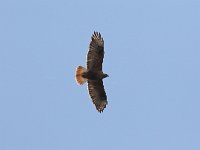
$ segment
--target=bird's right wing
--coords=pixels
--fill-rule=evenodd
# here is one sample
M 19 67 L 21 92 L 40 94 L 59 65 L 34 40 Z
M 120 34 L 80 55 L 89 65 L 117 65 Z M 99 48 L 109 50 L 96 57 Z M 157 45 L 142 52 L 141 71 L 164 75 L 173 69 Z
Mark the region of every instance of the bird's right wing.
M 96 32 L 95 31 L 91 38 L 91 41 L 89 46 L 89 50 L 87 56 L 87 68 L 88 70 L 92 70 L 101 71 L 102 70 L 102 66 L 104 55 L 104 42 L 103 38 L 102 38 L 100 33 Z

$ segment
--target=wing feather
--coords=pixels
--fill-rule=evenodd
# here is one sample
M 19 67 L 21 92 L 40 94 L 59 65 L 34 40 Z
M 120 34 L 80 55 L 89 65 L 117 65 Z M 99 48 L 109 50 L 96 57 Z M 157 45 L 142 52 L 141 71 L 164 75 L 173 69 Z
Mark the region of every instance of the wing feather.
M 89 46 L 89 50 L 87 56 L 87 69 L 90 70 L 102 71 L 102 66 L 104 55 L 104 41 L 99 32 L 94 32 L 94 33 L 91 38 L 91 41 Z
M 96 107 L 96 108 L 100 113 L 103 112 L 104 108 L 106 108 L 107 102 L 107 98 L 104 88 L 103 81 L 101 80 L 88 80 L 88 86 L 89 94 L 93 102 Z

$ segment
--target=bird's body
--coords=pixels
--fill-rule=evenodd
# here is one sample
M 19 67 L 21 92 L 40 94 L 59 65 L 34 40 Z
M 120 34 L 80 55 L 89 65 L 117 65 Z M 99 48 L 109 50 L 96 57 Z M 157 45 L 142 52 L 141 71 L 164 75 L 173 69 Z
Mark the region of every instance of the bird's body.
M 96 108 L 99 112 L 103 112 L 103 111 L 107 104 L 107 97 L 104 89 L 103 82 L 102 80 L 107 77 L 108 77 L 108 75 L 103 73 L 102 69 L 102 65 L 104 56 L 104 41 L 100 33 L 96 32 L 92 35 L 88 53 L 87 56 L 87 69 L 81 66 L 78 66 L 76 70 L 76 79 L 77 83 L 81 85 L 85 83 L 86 82 L 88 82 L 88 88 L 89 94 L 92 99 L 93 103 L 95 104 Z
M 88 72 L 83 73 L 82 77 L 83 77 L 90 80 L 102 80 L 105 76 L 105 74 L 101 71 L 95 72 L 97 71 L 88 70 L 90 71 L 86 71 Z

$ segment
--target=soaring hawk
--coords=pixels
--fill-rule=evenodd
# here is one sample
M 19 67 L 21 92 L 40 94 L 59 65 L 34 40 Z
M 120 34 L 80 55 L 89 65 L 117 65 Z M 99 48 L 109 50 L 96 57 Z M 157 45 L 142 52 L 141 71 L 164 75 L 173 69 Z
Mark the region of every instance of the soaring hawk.
M 91 41 L 89 46 L 89 50 L 87 56 L 87 69 L 81 66 L 78 66 L 76 69 L 76 80 L 79 85 L 83 85 L 86 81 L 88 84 L 88 88 L 89 94 L 98 112 L 102 113 L 105 107 L 106 109 L 107 101 L 107 97 L 104 89 L 103 80 L 104 78 L 108 77 L 108 75 L 103 73 L 102 69 L 102 65 L 104 56 L 104 41 L 100 33 L 95 31 L 91 38 Z

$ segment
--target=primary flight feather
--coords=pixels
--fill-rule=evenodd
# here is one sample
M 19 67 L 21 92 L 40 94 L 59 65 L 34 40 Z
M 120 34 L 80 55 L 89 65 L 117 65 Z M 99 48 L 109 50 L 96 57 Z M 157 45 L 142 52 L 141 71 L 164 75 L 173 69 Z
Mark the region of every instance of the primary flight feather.
M 104 108 L 106 108 L 107 103 L 107 97 L 104 88 L 103 82 L 103 78 L 109 77 L 108 76 L 108 75 L 103 73 L 102 69 L 102 65 L 104 56 L 104 41 L 100 33 L 98 32 L 94 32 L 91 38 L 91 41 L 89 46 L 89 50 L 87 56 L 87 69 L 81 66 L 78 66 L 76 70 L 76 80 L 78 84 L 83 85 L 86 81 L 88 84 L 88 88 L 89 94 L 96 108 L 100 113 L 103 112 Z

